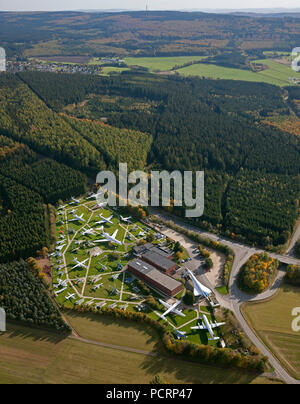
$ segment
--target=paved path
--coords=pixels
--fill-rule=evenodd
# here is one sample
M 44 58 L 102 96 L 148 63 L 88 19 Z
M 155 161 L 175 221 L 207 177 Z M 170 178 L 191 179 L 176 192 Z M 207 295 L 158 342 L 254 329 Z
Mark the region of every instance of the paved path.
M 263 354 L 268 357 L 270 363 L 274 369 L 276 377 L 280 378 L 288 384 L 300 384 L 300 381 L 293 378 L 289 375 L 279 362 L 260 340 L 249 326 L 242 314 L 241 307 L 243 303 L 251 301 L 261 301 L 271 297 L 276 293 L 284 278 L 285 272 L 280 270 L 276 279 L 272 287 L 264 293 L 259 295 L 251 296 L 241 291 L 237 286 L 237 278 L 241 268 L 253 254 L 264 252 L 264 250 L 258 248 L 254 248 L 208 232 L 203 231 L 196 227 L 186 223 L 175 217 L 162 213 L 151 211 L 152 215 L 164 220 L 171 220 L 177 225 L 185 229 L 192 231 L 210 239 L 221 243 L 230 247 L 235 252 L 235 257 L 231 273 L 229 284 L 229 295 L 225 296 L 218 293 L 210 283 L 205 275 L 201 275 L 199 278 L 205 285 L 213 290 L 221 306 L 229 309 L 233 311 L 242 328 L 254 345 L 258 347 Z M 290 253 L 300 233 L 300 223 L 295 232 L 289 249 L 287 255 L 268 253 L 274 258 L 286 264 L 293 264 L 300 265 L 300 260 L 292 257 Z M 182 241 L 183 245 L 187 250 L 193 260 L 190 265 L 194 266 L 193 270 L 199 267 L 199 263 L 193 251 L 197 244 L 186 240 L 182 236 Z M 162 234 L 170 229 L 159 229 Z

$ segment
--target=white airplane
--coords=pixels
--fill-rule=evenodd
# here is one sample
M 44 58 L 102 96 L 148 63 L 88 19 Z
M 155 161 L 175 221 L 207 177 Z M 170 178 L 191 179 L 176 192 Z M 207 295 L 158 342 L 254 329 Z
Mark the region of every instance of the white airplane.
M 73 270 L 77 268 L 78 267 L 86 269 L 87 267 L 88 266 L 84 264 L 90 259 L 87 259 L 81 262 L 76 259 L 78 258 L 74 258 L 73 261 L 74 262 L 77 264 L 72 268 Z
M 91 208 L 93 209 L 91 210 L 95 210 L 100 209 L 108 205 L 107 204 L 105 201 L 104 203 L 101 203 L 97 204 Z
M 184 339 L 188 338 L 186 336 L 187 333 L 179 330 L 175 330 L 175 332 L 178 340 L 179 339 L 184 338 Z
M 59 245 L 64 244 L 65 243 L 65 239 L 61 239 L 63 240 L 60 240 L 56 243 Z
M 66 245 L 67 244 L 62 244 L 58 246 L 56 246 L 56 250 L 58 251 L 62 251 L 62 250 Z
M 114 280 L 114 281 L 118 279 L 120 274 L 116 274 L 112 276 L 112 280 Z
M 118 232 L 118 228 L 111 237 L 107 232 L 104 232 L 103 226 L 100 230 L 101 232 L 101 236 L 104 238 L 101 240 L 94 240 L 94 243 L 109 242 L 115 243 L 116 244 L 121 245 L 124 244 L 120 241 L 116 239 L 117 234 Z
M 84 236 L 85 235 L 95 235 L 95 231 L 92 229 L 87 229 L 83 228 L 83 231 L 80 233 Z
M 58 285 L 59 286 L 61 286 L 66 287 L 67 285 L 67 280 L 65 280 L 57 279 Z
M 62 206 L 61 204 L 58 208 L 59 211 L 64 209 L 68 206 L 66 205 Z
M 85 222 L 85 219 L 83 219 L 83 214 L 80 216 L 76 215 L 78 214 L 73 213 L 72 214 L 74 218 L 69 220 L 69 222 L 78 221 L 80 222 L 81 221 Z
M 76 293 L 72 294 L 69 293 L 66 297 L 65 299 L 68 300 L 74 299 L 76 295 L 74 294 Z
M 55 293 L 57 295 L 62 293 L 68 288 L 66 287 L 62 288 L 64 289 L 56 290 Z
M 160 299 L 159 298 L 159 302 L 168 310 L 162 314 L 162 315 L 156 312 L 157 315 L 164 320 L 167 321 L 166 316 L 170 313 L 174 313 L 182 317 L 185 317 L 185 314 L 181 311 L 177 310 L 177 308 L 181 303 L 181 301 L 178 301 L 173 305 L 172 306 Z
M 80 202 L 80 200 L 76 199 L 73 197 L 71 197 L 72 202 L 70 203 L 75 204 L 79 204 Z
M 93 193 L 86 198 L 87 200 L 92 199 L 97 199 L 98 195 L 97 193 Z
M 113 218 L 113 215 L 112 215 L 108 218 L 103 217 L 101 213 L 99 216 L 102 220 L 95 223 L 98 225 L 98 224 L 102 224 L 107 223 L 112 224 L 114 223 L 110 220 Z
M 138 235 L 138 237 L 144 237 L 145 235 L 145 233 L 141 231 Z
M 200 283 L 194 275 L 188 268 L 187 271 L 187 272 L 190 276 L 193 283 L 194 289 L 194 294 L 196 297 L 201 296 L 208 298 L 212 293 L 212 291 Z
M 209 333 L 211 337 L 212 338 L 208 340 L 211 341 L 219 340 L 220 339 L 219 337 L 215 337 L 213 330 L 215 328 L 217 328 L 223 325 L 225 325 L 225 323 L 220 323 L 214 322 L 216 323 L 210 323 L 207 318 L 206 315 L 203 315 L 203 320 L 205 325 L 201 325 L 200 323 L 195 327 L 191 327 L 192 330 L 208 330 Z
M 99 288 L 103 286 L 103 283 L 101 283 L 99 284 L 94 286 L 92 289 L 94 291 L 98 290 Z
M 132 216 L 128 217 L 125 217 L 125 218 L 121 216 L 120 215 L 121 220 L 127 223 L 129 223 L 129 222 L 132 218 Z

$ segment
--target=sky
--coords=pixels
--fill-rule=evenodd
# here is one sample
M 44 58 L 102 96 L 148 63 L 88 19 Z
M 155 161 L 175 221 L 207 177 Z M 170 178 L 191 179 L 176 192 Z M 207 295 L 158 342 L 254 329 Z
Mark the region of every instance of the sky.
M 99 10 L 106 9 L 136 9 L 138 10 L 145 9 L 147 0 L 42 0 L 0 0 L 0 11 L 43 11 L 66 10 L 82 10 L 95 9 Z M 209 9 L 235 9 L 264 8 L 300 8 L 299 0 L 244 0 L 242 3 L 241 0 L 210 0 L 208 3 L 207 0 L 149 0 L 151 10 L 166 10 Z

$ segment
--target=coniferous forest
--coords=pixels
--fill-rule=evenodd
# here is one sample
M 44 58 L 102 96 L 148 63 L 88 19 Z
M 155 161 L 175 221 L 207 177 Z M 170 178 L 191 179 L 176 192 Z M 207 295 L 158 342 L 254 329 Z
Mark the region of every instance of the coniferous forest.
M 224 80 L 172 77 L 130 72 L 108 77 L 31 72 L 25 72 L 17 75 L 2 74 L 0 78 L 0 134 L 1 216 L 3 237 L 0 249 L 0 261 L 25 257 L 35 249 L 49 245 L 47 230 L 47 210 L 43 205 L 84 192 L 87 176 L 93 179 L 101 169 L 117 169 L 119 162 L 128 162 L 130 169 L 205 170 L 205 215 L 192 222 L 211 231 L 220 231 L 230 237 L 272 249 L 284 244 L 292 233 L 299 211 L 300 171 L 299 138 L 262 123 L 265 116 L 289 114 L 291 109 L 284 97 L 284 89 L 266 84 Z M 174 208 L 174 214 L 183 215 L 183 209 Z

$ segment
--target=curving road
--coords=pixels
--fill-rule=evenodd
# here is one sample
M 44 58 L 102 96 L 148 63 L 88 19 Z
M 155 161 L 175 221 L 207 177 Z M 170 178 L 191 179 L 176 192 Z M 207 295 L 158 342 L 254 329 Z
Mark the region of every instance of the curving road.
M 265 252 L 258 248 L 254 248 L 202 230 L 183 221 L 173 216 L 162 213 L 151 211 L 152 215 L 164 220 L 171 220 L 181 227 L 228 246 L 234 251 L 235 257 L 231 273 L 229 284 L 229 295 L 225 296 L 218 293 L 210 283 L 205 275 L 201 275 L 200 279 L 205 285 L 213 290 L 220 304 L 220 305 L 233 311 L 241 326 L 244 331 L 253 343 L 264 355 L 268 357 L 270 363 L 274 370 L 276 376 L 288 384 L 300 384 L 300 381 L 295 379 L 289 375 L 279 362 L 260 340 L 252 330 L 243 316 L 241 311 L 241 307 L 243 303 L 251 301 L 260 301 L 271 297 L 277 292 L 279 287 L 282 282 L 285 275 L 284 271 L 280 270 L 276 279 L 272 287 L 264 293 L 256 296 L 251 296 L 241 291 L 237 286 L 237 278 L 241 268 L 253 254 Z M 289 248 L 286 255 L 269 253 L 273 258 L 278 260 L 283 263 L 300 265 L 300 260 L 291 256 L 291 252 L 300 235 L 300 223 L 295 232 Z M 195 249 L 195 243 L 186 242 L 182 237 L 182 243 L 192 257 L 195 269 L 199 267 L 199 263 L 193 250 Z M 168 230 L 160 229 L 161 234 Z

